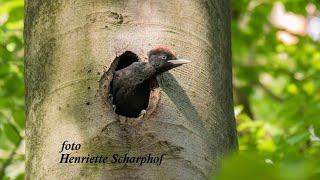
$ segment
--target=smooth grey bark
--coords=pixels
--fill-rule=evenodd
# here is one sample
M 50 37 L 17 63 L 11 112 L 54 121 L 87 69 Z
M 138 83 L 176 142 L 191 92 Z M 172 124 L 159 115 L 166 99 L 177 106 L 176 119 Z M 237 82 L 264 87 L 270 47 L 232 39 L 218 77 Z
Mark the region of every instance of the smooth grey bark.
M 25 73 L 27 116 L 26 141 L 26 179 L 206 179 L 216 172 L 219 161 L 227 151 L 237 148 L 237 139 L 233 112 L 230 37 L 229 1 L 221 0 L 118 0 L 25 0 Z M 164 82 L 155 92 L 152 108 L 144 118 L 124 120 L 113 112 L 110 101 L 106 97 L 108 87 L 103 89 L 104 82 L 99 82 L 116 57 L 127 50 L 131 51 L 143 58 L 150 49 L 163 44 L 170 48 L 177 57 L 192 59 L 192 63 L 175 69 L 164 75 Z M 147 164 L 140 166 L 136 164 L 59 164 L 61 145 L 66 140 L 82 144 L 81 149 L 77 151 L 66 151 L 75 156 L 123 154 L 127 153 L 132 156 L 155 155 L 167 154 L 161 165 Z

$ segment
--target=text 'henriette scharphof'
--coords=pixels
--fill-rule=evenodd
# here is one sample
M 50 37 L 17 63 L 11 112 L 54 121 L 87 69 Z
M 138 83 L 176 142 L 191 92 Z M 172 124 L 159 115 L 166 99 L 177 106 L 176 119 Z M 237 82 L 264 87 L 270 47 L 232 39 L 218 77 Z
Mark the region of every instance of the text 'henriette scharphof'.
M 104 163 L 121 164 L 137 164 L 141 165 L 146 164 L 155 164 L 158 166 L 160 165 L 166 154 L 162 154 L 158 156 L 154 156 L 151 154 L 146 155 L 142 156 L 130 156 L 127 154 L 122 155 L 118 154 L 113 154 L 111 158 L 109 158 L 109 156 L 98 155 L 92 156 L 89 154 L 86 156 L 74 156 L 70 154 L 72 153 L 65 153 L 67 154 L 62 153 L 65 150 L 69 150 L 73 151 L 76 150 L 80 150 L 81 146 L 81 144 L 75 144 L 77 143 L 69 144 L 68 141 L 64 141 L 62 145 L 62 149 L 58 152 L 62 154 L 61 155 L 60 161 L 59 163 Z

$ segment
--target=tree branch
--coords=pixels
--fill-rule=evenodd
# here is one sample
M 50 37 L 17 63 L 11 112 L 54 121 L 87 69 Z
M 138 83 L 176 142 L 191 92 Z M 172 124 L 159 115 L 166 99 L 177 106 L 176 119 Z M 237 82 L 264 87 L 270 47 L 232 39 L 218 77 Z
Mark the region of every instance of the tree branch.
M 5 173 L 5 169 L 12 163 L 14 156 L 16 153 L 16 152 L 20 146 L 24 138 L 20 138 L 19 143 L 17 145 L 12 151 L 8 159 L 4 164 L 0 171 L 0 179 L 4 179 Z
M 269 89 L 263 84 L 259 81 L 257 81 L 256 84 L 257 85 L 265 91 L 267 95 L 268 95 L 272 98 L 279 102 L 283 102 L 284 100 L 284 99 L 276 95 Z

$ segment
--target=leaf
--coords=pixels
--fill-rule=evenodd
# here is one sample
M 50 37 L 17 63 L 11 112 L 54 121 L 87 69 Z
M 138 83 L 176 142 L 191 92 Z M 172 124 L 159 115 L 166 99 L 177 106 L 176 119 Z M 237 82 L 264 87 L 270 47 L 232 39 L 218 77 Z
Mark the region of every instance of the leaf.
M 19 134 L 17 134 L 17 130 L 14 127 L 14 126 L 8 124 L 4 124 L 3 133 L 6 138 L 12 143 L 15 145 L 18 145 L 20 141 L 21 138 Z
M 291 145 L 294 145 L 304 140 L 308 139 L 309 133 L 307 132 L 304 133 L 295 135 L 287 139 L 286 142 Z

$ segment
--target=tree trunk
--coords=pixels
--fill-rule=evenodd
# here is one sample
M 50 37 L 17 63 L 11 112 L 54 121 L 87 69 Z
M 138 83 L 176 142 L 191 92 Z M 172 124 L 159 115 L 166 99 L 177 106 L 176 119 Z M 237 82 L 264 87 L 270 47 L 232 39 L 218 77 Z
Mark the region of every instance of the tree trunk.
M 219 0 L 164 0 L 160 1 L 146 0 L 121 0 L 117 1 L 99 0 L 88 1 L 84 0 L 25 0 L 25 73 L 27 113 L 26 146 L 27 161 L 26 175 L 27 179 L 206 179 L 216 172 L 219 161 L 227 151 L 237 147 L 237 140 L 233 112 L 230 37 L 229 1 Z M 147 114 L 143 118 L 133 119 L 118 116 L 113 112 L 108 93 L 112 73 L 119 60 L 118 56 L 127 51 L 135 53 L 143 60 L 148 51 L 159 45 L 167 46 L 177 57 L 191 59 L 192 63 L 176 68 L 165 74 L 159 80 L 160 88 L 156 87 L 151 96 Z M 134 163 L 111 163 L 113 154 L 126 155 L 131 157 L 148 156 L 160 157 L 164 153 L 162 164 L 146 163 L 141 165 Z M 107 163 L 59 163 L 63 153 L 73 156 L 109 156 Z M 82 145 L 78 150 L 65 150 L 59 154 L 65 141 Z

